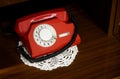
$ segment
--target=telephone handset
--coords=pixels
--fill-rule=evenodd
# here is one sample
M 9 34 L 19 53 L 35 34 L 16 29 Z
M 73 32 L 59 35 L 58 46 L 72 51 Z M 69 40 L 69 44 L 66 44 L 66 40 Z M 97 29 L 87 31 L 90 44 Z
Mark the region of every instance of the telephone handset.
M 19 37 L 23 44 L 23 46 L 19 46 L 20 53 L 27 59 L 31 62 L 35 62 L 44 60 L 51 57 L 55 56 L 62 52 L 66 49 L 70 47 L 71 45 L 75 45 L 80 43 L 80 38 L 78 34 L 77 33 L 77 26 L 72 16 L 67 14 L 66 10 L 64 8 L 60 8 L 60 9 L 51 10 L 38 13 L 28 16 L 22 18 L 17 21 L 17 25 L 15 26 L 15 30 L 17 33 Z M 71 19 L 72 21 L 73 22 L 68 22 L 68 19 Z M 25 52 L 26 50 L 27 52 L 27 53 Z

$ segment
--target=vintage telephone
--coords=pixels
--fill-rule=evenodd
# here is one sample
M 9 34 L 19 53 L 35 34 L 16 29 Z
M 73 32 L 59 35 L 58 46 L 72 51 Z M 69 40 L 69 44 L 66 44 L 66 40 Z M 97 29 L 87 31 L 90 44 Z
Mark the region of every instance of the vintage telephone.
M 75 21 L 72 16 L 67 14 L 66 10 L 64 8 L 60 8 L 58 9 L 50 10 L 41 12 L 26 16 L 22 18 L 18 19 L 15 27 L 15 31 L 17 34 L 20 40 L 18 47 L 19 50 L 21 55 L 27 60 L 28 60 L 28 62 L 32 64 L 33 63 L 41 62 L 56 56 L 60 54 L 69 48 L 69 47 L 74 46 L 80 43 L 80 36 L 79 36 L 77 31 L 78 29 L 78 27 Z

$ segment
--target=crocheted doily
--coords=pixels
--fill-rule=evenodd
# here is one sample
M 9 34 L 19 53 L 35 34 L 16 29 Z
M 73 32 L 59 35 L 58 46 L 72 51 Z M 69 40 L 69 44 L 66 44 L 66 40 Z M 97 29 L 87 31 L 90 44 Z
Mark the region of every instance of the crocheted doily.
M 63 67 L 68 66 L 72 63 L 75 58 L 77 54 L 78 50 L 77 46 L 71 46 L 71 47 L 65 50 L 65 51 L 58 55 L 54 57 L 47 59 L 43 61 L 37 62 L 32 63 L 30 62 L 20 54 L 20 57 L 21 59 L 24 63 L 25 64 L 29 66 L 35 67 L 41 70 L 47 70 L 45 71 L 50 70 L 48 71 L 55 69 L 59 67 Z

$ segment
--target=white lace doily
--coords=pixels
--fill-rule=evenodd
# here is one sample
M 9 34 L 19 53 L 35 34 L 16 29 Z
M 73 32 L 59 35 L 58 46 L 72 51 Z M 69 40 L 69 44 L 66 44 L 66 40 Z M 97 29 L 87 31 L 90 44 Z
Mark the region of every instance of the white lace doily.
M 29 66 L 32 66 L 37 68 L 41 70 L 47 70 L 45 71 L 50 70 L 48 71 L 55 69 L 59 67 L 63 67 L 68 66 L 72 63 L 75 58 L 77 54 L 78 50 L 77 46 L 73 46 L 69 48 L 62 53 L 54 57 L 47 59 L 43 61 L 37 62 L 32 63 L 30 62 L 21 55 L 20 56 L 21 59 L 24 63 L 25 64 Z

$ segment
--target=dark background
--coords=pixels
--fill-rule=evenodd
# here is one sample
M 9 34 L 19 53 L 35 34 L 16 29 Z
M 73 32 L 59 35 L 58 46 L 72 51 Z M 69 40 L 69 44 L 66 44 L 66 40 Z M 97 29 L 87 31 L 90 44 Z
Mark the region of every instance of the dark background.
M 21 17 L 34 13 L 41 11 L 55 8 L 62 7 L 67 6 L 65 5 L 75 4 L 84 9 L 89 16 L 95 21 L 93 22 L 96 22 L 101 29 L 102 27 L 102 31 L 103 29 L 107 34 L 109 26 L 110 13 L 112 4 L 112 0 L 73 0 L 75 1 L 71 0 L 45 0 L 41 1 L 43 0 L 29 0 L 31 1 L 27 1 L 11 5 L 4 7 L 0 7 L 0 22 L 11 20 L 15 20 Z

